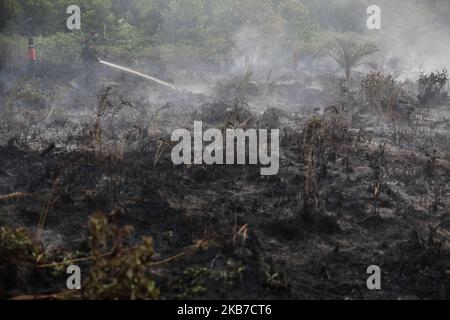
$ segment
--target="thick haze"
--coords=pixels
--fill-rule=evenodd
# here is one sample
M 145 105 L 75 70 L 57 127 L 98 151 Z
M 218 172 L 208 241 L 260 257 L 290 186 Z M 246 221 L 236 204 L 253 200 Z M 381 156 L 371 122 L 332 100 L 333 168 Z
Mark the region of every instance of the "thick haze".
M 399 58 L 401 69 L 406 72 L 416 72 L 421 68 L 426 71 L 431 71 L 435 69 L 440 69 L 444 67 L 450 70 L 450 30 L 449 26 L 438 20 L 430 9 L 426 4 L 420 6 L 412 4 L 415 1 L 381 1 L 382 15 L 382 29 L 376 38 L 377 42 L 385 56 L 389 58 L 394 57 Z M 450 2 L 446 1 L 447 2 L 440 7 L 447 12 L 450 8 Z
M 438 69 L 446 68 L 450 70 L 450 26 L 445 19 L 438 19 L 440 12 L 450 12 L 450 1 L 383 0 L 379 1 L 347 1 L 355 4 L 349 13 L 333 12 L 333 7 L 329 5 L 335 1 L 316 0 L 309 4 L 315 9 L 312 13 L 316 23 L 322 26 L 328 33 L 331 39 L 337 34 L 353 34 L 362 39 L 370 39 L 382 50 L 371 60 L 375 60 L 384 71 L 396 73 L 400 78 L 415 78 L 420 70 L 429 72 Z M 232 71 L 241 72 L 246 69 L 267 70 L 271 67 L 284 66 L 288 68 L 292 67 L 290 57 L 292 53 L 282 49 L 282 43 L 284 39 L 275 37 L 268 39 L 266 35 L 259 32 L 257 27 L 249 25 L 234 34 L 233 39 L 237 49 Z M 369 31 L 365 25 L 368 16 L 365 11 L 369 5 L 380 5 L 382 26 L 381 30 Z M 320 66 L 327 65 L 332 71 L 338 71 L 337 67 L 325 53 L 318 55 L 316 62 Z M 311 69 L 311 58 L 304 54 L 299 62 L 297 70 Z M 398 59 L 398 64 L 393 68 L 388 62 L 392 59 Z M 350 19 L 337 19 L 335 16 L 344 17 L 347 13 Z

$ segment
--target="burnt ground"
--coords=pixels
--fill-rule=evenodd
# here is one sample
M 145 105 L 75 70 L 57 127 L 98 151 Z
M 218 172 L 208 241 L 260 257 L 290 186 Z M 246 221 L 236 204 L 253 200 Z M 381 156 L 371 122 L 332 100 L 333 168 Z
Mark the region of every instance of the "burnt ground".
M 19 194 L 0 200 L 0 226 L 27 227 L 31 234 L 36 234 L 41 220 L 39 244 L 47 256 L 57 261 L 68 252 L 77 257 L 87 256 L 88 216 L 101 211 L 119 225 L 132 225 L 135 231 L 128 243 L 132 245 L 145 235 L 153 237 L 154 251 L 151 274 L 160 290 L 160 298 L 292 299 L 449 299 L 450 243 L 449 183 L 450 179 L 449 105 L 417 107 L 409 121 L 386 121 L 368 113 L 353 113 L 349 110 L 314 108 L 291 102 L 273 104 L 258 96 L 245 102 L 219 100 L 199 95 L 181 94 L 165 103 L 172 93 L 166 92 L 156 97 L 142 96 L 143 89 L 124 85 L 103 90 L 97 95 L 68 86 L 58 100 L 41 88 L 41 96 L 24 98 L 11 88 L 2 95 L 3 116 L 0 149 L 0 195 Z M 177 128 L 192 128 L 194 120 L 203 120 L 205 126 L 220 128 L 236 126 L 282 129 L 280 170 L 278 175 L 262 178 L 259 166 L 173 166 L 170 156 L 170 133 Z M 19 295 L 52 293 L 64 290 L 66 274 L 19 263 L 14 270 L 1 270 L 3 283 L 0 287 L 0 296 L 11 297 Z M 382 291 L 369 291 L 366 286 L 366 268 L 376 264 L 382 268 Z M 82 261 L 81 267 L 87 271 L 91 262 Z M 55 111 L 48 117 L 53 105 Z

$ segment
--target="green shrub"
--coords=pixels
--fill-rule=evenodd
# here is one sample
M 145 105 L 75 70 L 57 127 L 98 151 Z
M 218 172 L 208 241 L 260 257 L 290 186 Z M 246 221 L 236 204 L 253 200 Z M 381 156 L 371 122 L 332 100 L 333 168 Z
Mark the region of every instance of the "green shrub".
M 0 265 L 9 261 L 9 263 L 14 262 L 14 263 L 20 260 L 34 261 L 39 253 L 39 247 L 35 245 L 31 238 L 29 234 L 25 229 L 21 228 L 16 229 L 8 227 L 0 227 L 0 261 L 1 261 Z
M 131 247 L 125 247 L 124 242 L 133 229 L 129 226 L 121 228 L 109 223 L 105 215 L 100 214 L 96 214 L 91 217 L 89 222 L 90 238 L 90 245 L 92 252 L 93 262 L 88 279 L 83 289 L 83 297 L 89 299 L 157 299 L 159 296 L 159 292 L 154 281 L 150 275 L 149 268 L 153 251 L 152 238 L 144 237 L 141 244 Z
M 28 232 L 24 229 L 20 228 L 0 227 L 0 298 L 9 295 L 12 290 L 25 290 L 24 285 L 24 278 L 33 271 L 35 264 L 42 255 L 39 247 L 32 240 Z
M 0 69 L 13 70 L 19 68 L 25 64 L 27 53 L 27 43 L 25 38 L 21 37 L 10 37 L 0 34 Z
M 83 46 L 84 36 L 81 32 L 75 32 L 71 33 L 57 33 L 47 37 L 40 37 L 35 40 L 35 44 L 37 49 L 37 56 L 38 60 L 58 65 L 64 65 L 76 63 L 80 61 L 80 57 L 82 46 Z

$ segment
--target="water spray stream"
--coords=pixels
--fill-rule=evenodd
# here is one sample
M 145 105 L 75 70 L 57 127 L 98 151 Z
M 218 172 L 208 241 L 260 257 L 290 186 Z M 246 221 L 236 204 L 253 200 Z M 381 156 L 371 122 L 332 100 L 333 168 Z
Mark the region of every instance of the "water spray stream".
M 171 84 L 158 79 L 141 73 L 131 69 L 124 67 L 111 63 L 101 60 L 99 62 L 105 65 L 121 70 L 131 73 L 136 75 L 153 81 L 158 83 L 162 85 L 170 88 L 174 90 L 179 90 L 178 88 Z

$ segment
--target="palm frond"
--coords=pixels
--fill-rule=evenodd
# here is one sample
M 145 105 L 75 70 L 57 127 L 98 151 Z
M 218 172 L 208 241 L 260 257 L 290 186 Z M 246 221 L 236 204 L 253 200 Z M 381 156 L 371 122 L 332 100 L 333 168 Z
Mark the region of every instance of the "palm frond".
M 350 71 L 357 66 L 361 64 L 364 58 L 371 55 L 379 50 L 377 46 L 371 43 L 358 43 L 351 39 L 336 38 L 329 46 L 329 53 L 332 58 L 345 70 Z

